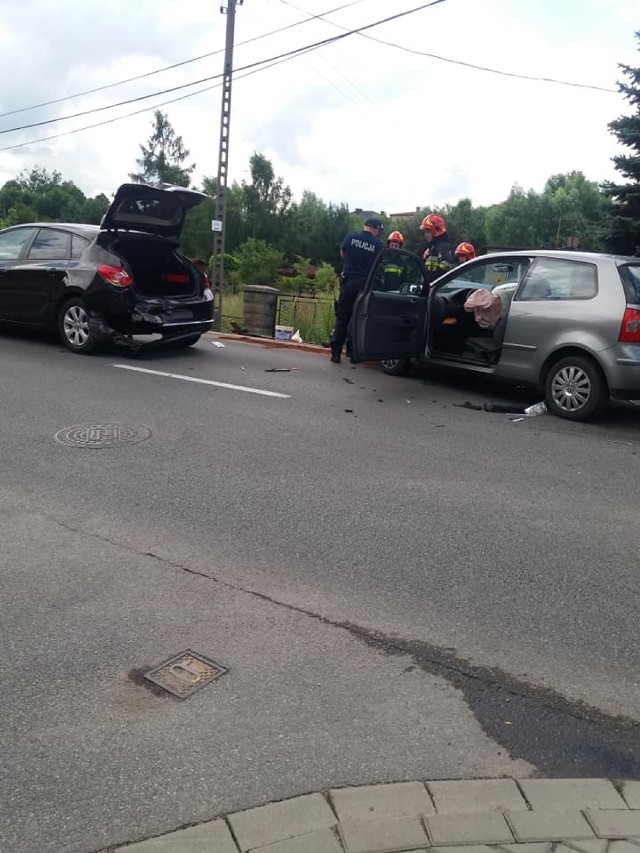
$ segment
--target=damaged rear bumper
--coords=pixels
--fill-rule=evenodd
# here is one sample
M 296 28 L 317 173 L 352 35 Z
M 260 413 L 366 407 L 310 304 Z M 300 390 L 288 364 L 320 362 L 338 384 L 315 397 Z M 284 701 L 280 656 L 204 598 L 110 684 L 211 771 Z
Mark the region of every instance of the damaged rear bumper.
M 93 329 L 102 337 L 112 337 L 118 342 L 131 341 L 133 336 L 162 335 L 162 341 L 173 341 L 209 331 L 213 325 L 213 297 L 209 299 L 174 300 L 169 298 L 137 299 L 132 305 L 128 305 L 108 306 L 111 310 L 90 312 Z

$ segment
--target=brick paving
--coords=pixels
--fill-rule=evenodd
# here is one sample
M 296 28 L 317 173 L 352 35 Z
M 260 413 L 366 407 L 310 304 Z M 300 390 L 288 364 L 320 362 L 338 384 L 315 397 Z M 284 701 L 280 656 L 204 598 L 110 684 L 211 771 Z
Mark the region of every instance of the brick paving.
M 640 853 L 640 782 L 596 779 L 542 780 L 489 779 L 456 781 L 420 781 L 336 789 L 302 796 L 227 815 L 199 825 L 117 848 L 114 853 L 408 853 L 412 851 L 463 853 Z

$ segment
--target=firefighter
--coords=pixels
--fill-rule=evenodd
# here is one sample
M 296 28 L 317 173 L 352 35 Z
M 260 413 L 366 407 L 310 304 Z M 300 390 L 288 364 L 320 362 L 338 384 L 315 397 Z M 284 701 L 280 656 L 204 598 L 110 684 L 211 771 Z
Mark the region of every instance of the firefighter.
M 468 261 L 475 259 L 476 253 L 474 246 L 469 242 L 461 242 L 456 248 L 454 253 L 456 260 L 459 265 Z
M 454 267 L 454 260 L 450 245 L 445 221 L 440 215 L 432 213 L 424 217 L 420 226 L 428 245 L 423 255 L 426 282 L 429 284 Z
M 404 239 L 402 234 L 398 230 L 391 232 L 387 239 L 387 248 L 395 248 L 399 249 L 403 247 L 404 243 Z
M 386 291 L 396 291 L 400 289 L 404 272 L 404 268 L 392 254 L 385 264 L 383 270 L 384 274 L 385 288 Z M 401 249 L 404 244 L 404 239 L 402 234 L 398 231 L 393 231 L 387 239 L 387 249 Z

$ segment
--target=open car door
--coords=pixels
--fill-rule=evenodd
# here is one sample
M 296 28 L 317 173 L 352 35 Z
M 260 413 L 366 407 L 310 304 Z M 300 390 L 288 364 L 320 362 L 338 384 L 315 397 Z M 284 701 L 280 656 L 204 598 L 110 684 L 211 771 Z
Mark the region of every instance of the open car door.
M 417 255 L 401 249 L 383 249 L 376 259 L 354 308 L 351 331 L 352 362 L 420 357 L 424 352 L 426 341 L 426 322 L 428 298 L 428 287 L 424 278 L 422 261 Z

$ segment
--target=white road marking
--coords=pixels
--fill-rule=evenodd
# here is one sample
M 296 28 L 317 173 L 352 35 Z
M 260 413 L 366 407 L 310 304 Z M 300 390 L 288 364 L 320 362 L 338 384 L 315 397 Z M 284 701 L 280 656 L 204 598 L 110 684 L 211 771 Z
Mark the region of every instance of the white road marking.
M 181 380 L 189 382 L 208 385 L 270 397 L 288 399 L 291 395 L 227 383 L 184 375 L 154 370 L 123 364 L 113 364 L 115 368 L 123 369 L 151 375 Z

